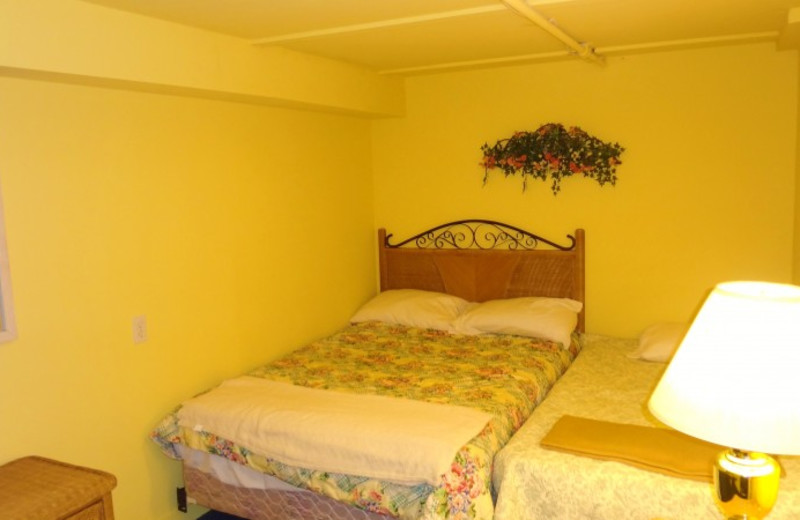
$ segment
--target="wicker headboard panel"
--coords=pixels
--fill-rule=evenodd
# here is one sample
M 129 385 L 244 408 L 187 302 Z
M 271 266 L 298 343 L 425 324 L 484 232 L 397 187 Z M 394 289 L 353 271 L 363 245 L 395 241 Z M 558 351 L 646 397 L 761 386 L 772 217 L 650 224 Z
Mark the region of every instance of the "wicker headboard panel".
M 441 225 L 394 244 L 384 228 L 378 231 L 381 290 L 410 288 L 442 292 L 455 295 L 471 301 L 484 301 L 494 299 L 529 296 L 568 297 L 584 303 L 583 311 L 579 314 L 578 331 L 585 331 L 585 235 L 583 229 L 577 229 L 574 236 L 567 235 L 570 245 L 561 245 L 515 227 L 490 220 L 462 220 Z

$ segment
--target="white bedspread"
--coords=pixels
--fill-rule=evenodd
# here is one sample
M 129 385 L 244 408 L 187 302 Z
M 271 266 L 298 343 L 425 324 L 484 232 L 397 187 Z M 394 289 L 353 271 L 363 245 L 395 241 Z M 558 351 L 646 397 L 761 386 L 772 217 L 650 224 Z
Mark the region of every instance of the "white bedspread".
M 494 520 L 678 520 L 723 519 L 714 502 L 711 484 L 672 477 L 635 468 L 614 461 L 604 461 L 543 449 L 538 443 L 560 416 L 568 414 L 623 423 L 656 426 L 656 421 L 646 409 L 647 400 L 665 365 L 634 360 L 625 356 L 636 348 L 636 341 L 588 336 L 581 354 L 543 402 L 495 459 L 494 484 L 499 491 Z M 786 474 L 781 480 L 779 498 L 768 520 L 795 520 L 800 518 L 800 457 L 781 457 Z
M 332 472 L 359 475 L 407 484 L 425 482 L 438 486 L 441 475 L 447 471 L 457 451 L 482 430 L 490 418 L 489 414 L 468 408 L 371 395 L 337 392 L 307 388 L 253 377 L 245 376 L 229 380 L 213 390 L 185 402 L 178 414 L 180 426 L 210 432 L 254 451 L 290 465 Z

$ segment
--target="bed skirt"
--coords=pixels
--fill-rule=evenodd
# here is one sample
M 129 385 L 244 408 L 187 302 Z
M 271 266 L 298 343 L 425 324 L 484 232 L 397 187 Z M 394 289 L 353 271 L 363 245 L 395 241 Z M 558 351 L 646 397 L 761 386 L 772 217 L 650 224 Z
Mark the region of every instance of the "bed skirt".
M 307 490 L 290 491 L 278 489 L 263 489 L 240 487 L 222 482 L 213 475 L 185 464 L 183 468 L 184 481 L 188 496 L 192 501 L 215 510 L 253 520 L 393 520 L 391 517 L 361 510 Z

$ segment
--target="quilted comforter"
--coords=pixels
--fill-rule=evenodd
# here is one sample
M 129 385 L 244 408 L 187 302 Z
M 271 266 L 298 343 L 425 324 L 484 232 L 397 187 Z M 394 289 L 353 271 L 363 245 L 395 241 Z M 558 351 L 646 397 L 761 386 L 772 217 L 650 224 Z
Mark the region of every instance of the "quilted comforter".
M 247 375 L 311 388 L 370 394 L 470 407 L 492 414 L 484 430 L 457 451 L 448 471 L 442 475 L 437 486 L 424 483 L 405 485 L 362 477 L 289 466 L 206 431 L 178 426 L 177 409 L 161 422 L 150 435 L 168 456 L 179 458 L 175 446 L 179 444 L 210 453 L 274 476 L 295 486 L 314 491 L 366 510 L 406 519 L 491 519 L 494 511 L 491 483 L 492 462 L 495 454 L 524 422 L 555 382 L 567 369 L 580 350 L 579 338 L 575 335 L 569 349 L 549 341 L 508 335 L 467 336 L 376 322 L 352 324 L 336 334 L 303 347 L 287 356 L 252 371 Z

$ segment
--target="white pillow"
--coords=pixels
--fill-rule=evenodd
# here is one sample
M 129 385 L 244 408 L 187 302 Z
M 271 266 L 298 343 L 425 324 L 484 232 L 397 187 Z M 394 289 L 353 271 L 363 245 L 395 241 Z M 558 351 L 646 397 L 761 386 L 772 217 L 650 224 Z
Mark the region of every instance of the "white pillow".
M 545 339 L 561 343 L 565 349 L 571 345 L 571 335 L 577 325 L 578 314 L 582 308 L 583 303 L 570 299 L 562 298 L 524 297 L 489 301 L 478 304 L 467 310 L 456 320 L 455 327 L 457 332 L 465 334 L 497 333 L 518 335 Z
M 410 289 L 400 289 L 398 290 L 388 290 L 380 293 L 363 305 L 350 320 L 353 323 L 369 321 L 378 321 L 422 328 L 428 328 L 449 331 L 453 331 L 453 322 L 463 310 L 470 305 L 465 299 L 442 293 Z
M 646 328 L 640 335 L 638 347 L 634 352 L 630 354 L 630 357 L 646 361 L 659 362 L 667 362 L 671 358 L 684 336 L 688 329 L 687 323 L 669 322 L 654 324 Z

